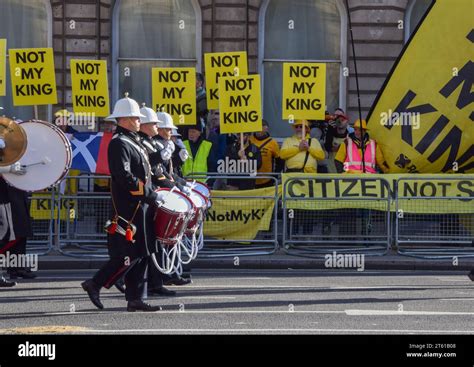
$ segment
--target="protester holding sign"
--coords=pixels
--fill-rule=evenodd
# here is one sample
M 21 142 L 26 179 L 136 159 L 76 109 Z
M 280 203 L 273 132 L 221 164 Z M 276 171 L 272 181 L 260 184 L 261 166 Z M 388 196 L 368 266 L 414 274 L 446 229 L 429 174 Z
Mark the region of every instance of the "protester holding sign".
M 226 157 L 229 161 L 244 161 L 247 163 L 247 167 L 253 167 L 255 175 L 262 165 L 262 157 L 260 151 L 257 146 L 256 146 L 250 142 L 250 133 L 243 133 L 243 148 L 241 145 L 241 140 L 237 139 L 234 144 L 230 145 L 227 150 Z M 244 179 L 237 179 L 229 178 L 227 181 L 227 189 L 232 190 L 250 190 L 255 188 L 256 180 Z
M 262 124 L 262 131 L 254 133 L 250 138 L 250 142 L 256 146 L 260 151 L 262 158 L 262 164 L 258 171 L 258 172 L 263 174 L 272 172 L 276 172 L 275 166 L 276 161 L 279 157 L 280 153 L 280 148 L 276 140 L 271 137 L 269 131 L 269 125 L 267 121 L 263 119 Z M 262 178 L 256 180 L 256 188 L 261 188 L 271 186 L 274 181 L 268 178 Z
M 309 123 L 305 120 L 296 120 L 293 126 L 294 130 L 294 135 L 286 139 L 283 143 L 280 153 L 281 158 L 286 161 L 286 172 L 294 172 L 317 173 L 317 160 L 321 160 L 325 158 L 325 154 L 318 140 L 309 137 Z M 303 139 L 303 124 L 305 127 L 305 136 Z

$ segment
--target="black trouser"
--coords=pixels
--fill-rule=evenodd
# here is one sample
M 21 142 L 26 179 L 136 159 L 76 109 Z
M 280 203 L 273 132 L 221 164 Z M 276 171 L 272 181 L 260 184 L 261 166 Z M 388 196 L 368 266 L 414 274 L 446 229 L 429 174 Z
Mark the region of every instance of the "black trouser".
M 8 252 L 12 255 L 25 255 L 26 253 L 26 247 L 27 241 L 26 237 L 20 237 L 13 241 L 7 242 L 0 252 L 4 254 L 4 253 Z M 18 267 L 7 267 L 8 272 L 9 271 L 13 271 L 21 269 Z

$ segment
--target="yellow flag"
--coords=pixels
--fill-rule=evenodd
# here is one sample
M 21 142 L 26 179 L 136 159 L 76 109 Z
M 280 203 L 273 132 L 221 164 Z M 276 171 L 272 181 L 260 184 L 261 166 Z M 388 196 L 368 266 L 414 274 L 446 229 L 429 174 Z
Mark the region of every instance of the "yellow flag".
M 221 77 L 219 80 L 219 86 L 220 96 L 219 100 L 220 120 L 220 132 L 224 134 L 229 133 L 254 132 L 262 131 L 261 93 L 260 82 L 260 75 L 249 75 L 251 76 L 227 77 Z
M 5 39 L 0 39 L 0 96 L 5 96 L 6 94 L 6 46 L 7 40 Z
M 108 116 L 110 111 L 109 104 L 109 92 L 107 78 L 107 65 L 105 60 L 74 60 L 72 59 L 70 63 L 72 87 L 72 100 L 74 113 L 84 113 L 93 114 L 97 117 L 104 117 Z
M 380 93 L 369 114 L 369 133 L 381 147 L 391 172 L 418 172 L 427 173 L 450 172 L 474 172 L 474 101 L 472 89 L 474 81 L 474 29 L 473 24 L 474 4 L 473 0 L 456 0 L 454 5 L 452 1 L 436 1 L 430 8 L 421 24 L 400 56 Z
M 57 97 L 53 51 L 53 48 L 34 48 L 28 49 L 9 49 L 9 59 L 13 98 L 13 102 L 14 106 L 34 105 L 57 104 Z
M 152 103 L 154 111 L 160 111 L 169 113 L 173 118 L 174 123 L 178 125 L 192 125 L 196 124 L 196 72 L 195 68 L 182 68 L 177 67 L 173 68 L 152 68 Z
M 292 121 L 296 119 L 315 119 L 323 120 L 325 116 L 326 95 L 326 64 L 322 63 L 283 63 L 283 86 L 282 109 L 282 119 Z
M 220 76 L 240 76 L 248 74 L 247 59 L 247 53 L 243 51 L 244 52 L 207 53 L 204 55 L 205 59 L 205 74 L 207 105 L 208 110 L 219 108 L 219 103 L 218 82 Z

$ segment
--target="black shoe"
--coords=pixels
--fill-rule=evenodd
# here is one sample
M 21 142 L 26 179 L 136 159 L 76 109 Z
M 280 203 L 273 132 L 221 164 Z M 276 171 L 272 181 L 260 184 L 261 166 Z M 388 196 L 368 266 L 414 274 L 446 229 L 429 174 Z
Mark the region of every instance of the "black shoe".
M 28 279 L 32 279 L 36 278 L 36 274 L 30 271 L 32 270 L 18 269 L 14 269 L 6 271 L 8 274 L 10 279 L 15 279 L 19 278 Z
M 161 311 L 163 307 L 159 306 L 153 306 L 140 300 L 136 300 L 138 301 L 129 301 L 127 307 L 127 311 L 130 312 L 141 311 L 148 312 L 152 312 Z
M 17 284 L 16 282 L 12 282 L 7 280 L 2 276 L 0 276 L 0 287 L 12 287 L 16 285 Z
M 84 281 L 81 285 L 85 292 L 87 292 L 90 299 L 93 304 L 98 308 L 102 310 L 104 307 L 100 300 L 100 288 L 92 279 Z
M 125 294 L 125 285 L 123 279 L 119 279 L 115 284 L 115 286 L 117 289 L 118 290 L 123 294 Z
M 468 274 L 469 279 L 472 281 L 474 281 L 474 270 L 470 270 L 472 271 Z
M 176 296 L 176 291 L 173 291 L 168 289 L 163 286 L 161 288 L 151 289 L 148 292 L 149 295 L 153 295 L 168 296 Z
M 167 286 L 174 285 L 179 286 L 191 284 L 192 282 L 191 278 L 187 278 L 187 279 L 181 277 L 179 278 L 173 278 L 164 282 L 164 285 L 169 285 Z

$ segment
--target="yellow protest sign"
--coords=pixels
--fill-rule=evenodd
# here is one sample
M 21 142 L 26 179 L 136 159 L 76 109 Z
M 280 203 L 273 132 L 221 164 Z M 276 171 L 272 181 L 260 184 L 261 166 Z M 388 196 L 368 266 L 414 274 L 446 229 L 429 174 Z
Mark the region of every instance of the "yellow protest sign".
M 152 68 L 152 102 L 154 110 L 169 113 L 173 118 L 174 123 L 178 125 L 192 125 L 196 124 L 196 72 L 195 68 L 182 68 L 176 67 L 174 68 Z
M 325 116 L 326 94 L 326 64 L 322 63 L 283 63 L 283 85 L 282 108 L 282 119 L 291 121 L 295 119 L 318 119 L 323 120 Z
M 440 204 L 444 213 L 472 214 L 474 209 L 474 175 L 457 174 L 432 176 L 405 174 L 368 174 L 318 175 L 310 175 L 302 173 L 287 173 L 282 175 L 282 180 L 285 187 L 286 208 L 291 209 L 322 210 L 332 210 L 342 208 L 357 208 L 387 211 L 390 203 L 390 211 L 396 211 L 396 198 L 398 198 L 399 208 L 408 213 L 427 213 L 440 214 Z M 441 198 L 448 197 L 452 199 L 434 200 L 432 198 Z M 316 200 L 306 200 L 312 197 Z
M 57 97 L 53 51 L 53 48 L 34 48 L 28 49 L 9 49 L 9 59 L 13 98 L 13 102 L 14 106 L 34 105 L 57 104 Z
M 437 1 L 433 3 L 424 19 L 395 64 L 369 114 L 368 125 L 370 134 L 381 147 L 391 172 L 420 172 L 425 173 L 454 172 L 463 173 L 474 172 L 474 102 L 472 89 L 474 80 L 474 38 L 473 19 L 474 3 L 470 0 L 457 0 L 454 7 L 450 1 Z
M 260 80 L 260 75 L 250 75 L 252 76 L 224 77 L 219 78 L 219 86 L 220 96 L 219 100 L 220 120 L 220 133 L 230 133 L 253 132 L 262 131 L 261 95 Z
M 97 117 L 105 117 L 109 115 L 109 92 L 107 78 L 107 65 L 105 60 L 76 60 L 72 59 L 70 63 L 72 88 L 72 100 L 74 113 L 82 113 L 93 114 Z
M 6 94 L 6 46 L 7 40 L 5 39 L 0 39 L 0 96 L 5 96 Z
M 58 210 L 57 205 L 54 209 L 54 212 L 52 212 L 51 203 L 52 205 L 51 194 L 52 193 L 47 192 L 43 193 L 33 193 L 30 200 L 31 204 L 30 209 L 30 216 L 35 220 L 49 220 L 53 218 L 58 218 Z M 60 215 L 60 220 L 67 220 L 72 221 L 77 218 L 77 201 L 74 199 L 61 199 L 59 205 L 61 206 Z
M 241 52 L 209 53 L 205 53 L 205 78 L 207 94 L 206 93 L 207 101 L 207 106 L 209 110 L 219 108 L 219 101 L 218 84 L 220 76 L 242 76 L 248 74 L 247 57 L 247 53 L 243 51 Z
M 248 195 L 240 191 L 221 191 L 213 190 L 211 195 L 212 207 L 207 212 L 204 224 L 204 235 L 210 237 L 229 240 L 245 240 L 254 239 L 257 235 L 259 231 L 268 231 L 271 223 L 275 202 L 274 198 L 275 192 L 275 187 L 245 191 L 250 195 L 256 198 L 242 200 L 242 195 Z

